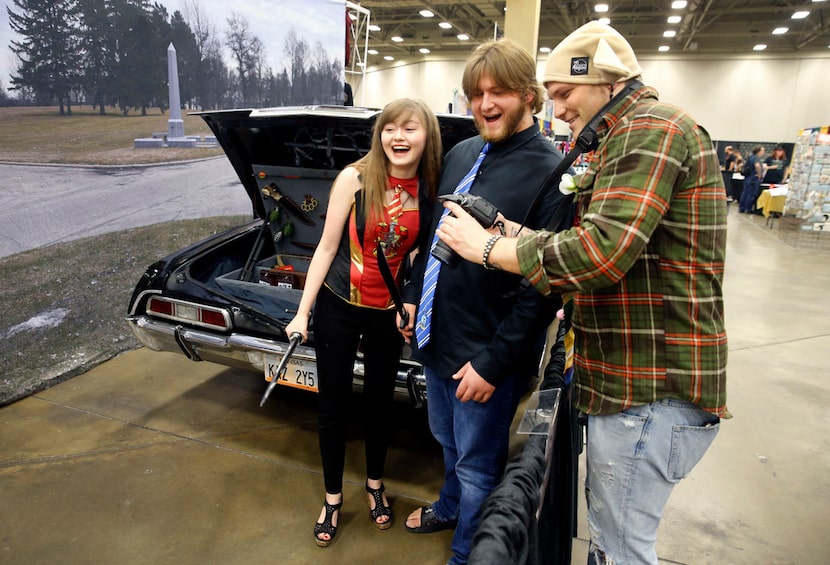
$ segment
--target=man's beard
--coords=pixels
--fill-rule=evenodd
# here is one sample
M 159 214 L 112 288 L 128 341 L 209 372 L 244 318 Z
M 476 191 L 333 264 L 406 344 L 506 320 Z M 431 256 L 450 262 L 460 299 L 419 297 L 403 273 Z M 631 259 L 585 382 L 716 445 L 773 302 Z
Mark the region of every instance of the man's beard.
M 476 117 L 474 121 L 480 135 L 486 142 L 493 143 L 497 143 L 505 140 L 517 133 L 523 117 L 524 108 L 519 108 L 514 111 L 504 113 L 504 122 L 502 127 L 495 131 L 486 129 L 486 122 L 480 120 Z

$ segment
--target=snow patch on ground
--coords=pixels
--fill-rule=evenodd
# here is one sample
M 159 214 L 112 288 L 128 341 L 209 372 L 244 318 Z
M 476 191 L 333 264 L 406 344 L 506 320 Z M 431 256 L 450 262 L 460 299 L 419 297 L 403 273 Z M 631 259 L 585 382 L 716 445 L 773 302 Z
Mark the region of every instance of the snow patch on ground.
M 23 331 L 56 327 L 60 325 L 70 310 L 63 308 L 58 309 L 50 310 L 43 312 L 27 320 L 8 329 L 5 335 L 7 338 Z

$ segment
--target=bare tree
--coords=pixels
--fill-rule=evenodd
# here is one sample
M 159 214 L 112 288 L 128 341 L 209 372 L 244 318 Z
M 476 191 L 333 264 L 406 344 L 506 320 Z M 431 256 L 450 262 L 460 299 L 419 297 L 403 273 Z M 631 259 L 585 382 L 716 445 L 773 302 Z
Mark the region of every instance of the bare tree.
M 243 16 L 233 13 L 227 20 L 229 28 L 225 31 L 226 44 L 231 52 L 232 58 L 236 61 L 242 104 L 246 106 L 252 103 L 252 93 L 255 89 L 256 75 L 256 66 L 261 58 L 263 50 L 261 41 L 251 33 L 249 22 Z
M 248 63 L 249 69 L 249 79 L 256 102 L 258 106 L 262 106 L 264 96 L 266 60 L 266 50 L 263 44 L 258 37 L 254 36 L 251 41 Z
M 212 24 L 203 10 L 198 0 L 189 0 L 185 5 L 184 17 L 191 29 L 194 35 L 198 52 L 200 57 L 203 61 L 215 56 L 221 56 L 221 44 L 219 40 L 215 25 Z
M 307 41 L 298 37 L 293 28 L 286 34 L 285 45 L 285 51 L 288 56 L 289 62 L 289 77 L 291 84 L 291 98 L 288 103 L 295 104 L 309 103 L 306 96 L 307 89 L 306 82 L 306 60 L 308 56 L 309 48 Z
M 309 81 L 310 92 L 315 96 L 315 103 L 331 104 L 342 98 L 343 94 L 342 68 L 338 60 L 330 61 L 328 52 L 323 44 L 319 41 L 315 44 L 312 56 L 312 64 Z
M 188 23 L 195 37 L 199 61 L 196 72 L 195 85 L 195 97 L 200 107 L 207 109 L 217 109 L 225 105 L 228 86 L 228 71 L 224 63 L 222 55 L 222 45 L 215 25 L 211 23 L 198 0 L 188 0 L 185 4 L 185 19 Z

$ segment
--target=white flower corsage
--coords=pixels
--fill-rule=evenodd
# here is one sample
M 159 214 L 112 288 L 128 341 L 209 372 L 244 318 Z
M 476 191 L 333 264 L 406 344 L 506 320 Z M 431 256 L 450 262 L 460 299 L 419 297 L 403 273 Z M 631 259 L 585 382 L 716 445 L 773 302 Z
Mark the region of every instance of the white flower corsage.
M 579 191 L 576 183 L 576 179 L 571 175 L 566 173 L 562 175 L 559 186 L 559 189 L 562 194 L 567 195 L 575 194 Z

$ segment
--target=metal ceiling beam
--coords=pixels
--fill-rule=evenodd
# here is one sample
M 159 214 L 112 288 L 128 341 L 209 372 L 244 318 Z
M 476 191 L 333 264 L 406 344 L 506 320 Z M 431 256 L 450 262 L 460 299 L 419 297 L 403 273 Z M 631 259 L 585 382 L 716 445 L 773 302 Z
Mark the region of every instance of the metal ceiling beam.
M 638 53 L 656 52 L 658 45 L 669 44 L 673 53 L 721 53 L 750 52 L 754 43 L 763 42 L 768 45 L 767 52 L 826 51 L 830 42 L 830 30 L 825 23 L 824 11 L 830 8 L 805 0 L 691 0 L 685 10 L 675 38 L 663 39 L 662 32 L 669 27 L 667 16 L 679 13 L 671 10 L 669 0 L 613 0 L 608 13 L 613 26 L 627 38 Z M 381 31 L 370 34 L 368 47 L 397 56 L 420 56 L 418 49 L 425 46 L 433 51 L 453 52 L 467 54 L 474 45 L 491 38 L 495 25 L 504 30 L 504 2 L 491 0 L 453 1 L 449 0 L 363 0 L 360 4 L 372 11 L 372 22 L 381 26 Z M 595 0 L 542 0 L 540 17 L 539 46 L 553 47 L 576 27 L 599 16 L 594 11 Z M 799 9 L 810 10 L 811 14 L 806 20 L 790 20 L 792 13 Z M 783 36 L 771 36 L 771 30 L 780 25 L 786 25 L 791 30 Z M 439 29 L 438 23 L 445 20 L 455 27 L 449 32 Z M 428 9 L 435 14 L 435 18 L 424 18 L 417 13 L 422 9 Z M 389 39 L 396 32 L 406 39 L 401 43 L 394 43 Z M 470 35 L 471 41 L 460 41 L 455 36 L 462 32 Z

